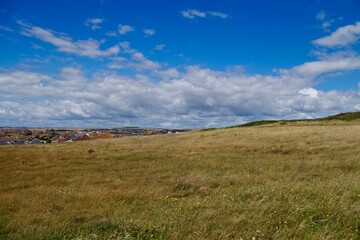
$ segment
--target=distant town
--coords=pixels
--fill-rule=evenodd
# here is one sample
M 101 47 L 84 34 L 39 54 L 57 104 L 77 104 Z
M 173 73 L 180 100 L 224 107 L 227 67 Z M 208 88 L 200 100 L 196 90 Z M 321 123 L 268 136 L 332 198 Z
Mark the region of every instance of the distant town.
M 146 128 L 128 127 L 120 128 L 98 129 L 62 128 L 48 128 L 50 129 L 42 128 L 4 128 L 0 128 L 0 145 L 8 145 L 31 144 L 48 144 L 91 140 L 106 139 L 117 138 L 127 136 L 153 135 L 158 134 L 176 134 L 190 130 L 187 129 L 175 129 L 153 128 Z

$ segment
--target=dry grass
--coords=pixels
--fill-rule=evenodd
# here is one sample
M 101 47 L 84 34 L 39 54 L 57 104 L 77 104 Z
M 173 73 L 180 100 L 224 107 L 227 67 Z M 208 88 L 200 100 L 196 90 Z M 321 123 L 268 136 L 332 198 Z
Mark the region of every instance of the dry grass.
M 145 137 L 129 137 L 113 140 L 90 141 L 66 144 L 26 146 L 6 146 L 0 148 L 0 238 L 9 239 L 220 239 L 335 239 L 360 239 L 360 123 L 294 123 L 290 124 L 191 132 L 182 134 Z

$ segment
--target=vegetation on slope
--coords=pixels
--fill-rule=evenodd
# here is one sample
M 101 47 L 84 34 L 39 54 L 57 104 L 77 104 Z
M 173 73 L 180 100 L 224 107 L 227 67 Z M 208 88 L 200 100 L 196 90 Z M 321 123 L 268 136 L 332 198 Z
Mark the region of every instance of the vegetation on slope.
M 360 112 L 349 112 L 345 113 L 341 113 L 336 115 L 329 116 L 324 118 L 310 119 L 305 119 L 285 120 L 264 120 L 251 122 L 239 125 L 232 126 L 226 127 L 229 128 L 244 127 L 248 127 L 264 125 L 272 124 L 276 123 L 285 124 L 296 122 L 302 122 L 311 123 L 321 121 L 328 121 L 332 120 L 345 121 L 349 121 L 360 120 Z
M 276 123 L 280 122 L 280 120 L 263 120 L 259 121 L 256 121 L 243 124 L 240 125 L 225 127 L 228 128 L 245 127 L 249 127 L 265 125 Z
M 280 125 L 269 128 L 265 126 L 190 132 L 181 134 L 143 137 L 129 137 L 112 140 L 101 140 L 66 144 L 0 147 L 0 238 L 5 239 L 240 239 L 360 239 L 360 144 L 360 125 L 353 123 L 345 125 L 298 126 Z
M 326 117 L 321 119 L 322 120 L 335 120 L 348 121 L 359 120 L 360 118 L 360 112 L 348 112 L 346 113 L 342 113 L 335 115 Z

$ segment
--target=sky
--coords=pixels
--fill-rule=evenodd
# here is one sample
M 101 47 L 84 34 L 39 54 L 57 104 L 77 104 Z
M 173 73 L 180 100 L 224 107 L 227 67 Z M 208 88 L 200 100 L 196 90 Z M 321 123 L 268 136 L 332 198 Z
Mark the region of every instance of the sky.
M 51 0 L 0 0 L 0 126 L 27 127 L 121 127 L 129 126 L 173 128 L 198 128 L 227 126 L 263 119 L 286 119 L 315 118 L 343 112 L 360 111 L 360 0 L 310 0 L 298 1 L 276 0 L 183 0 L 179 1 L 123 0 Z

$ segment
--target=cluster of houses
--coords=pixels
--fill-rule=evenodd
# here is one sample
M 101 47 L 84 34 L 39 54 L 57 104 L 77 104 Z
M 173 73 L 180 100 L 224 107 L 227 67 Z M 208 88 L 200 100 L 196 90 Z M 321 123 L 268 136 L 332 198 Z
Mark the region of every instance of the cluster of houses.
M 132 128 L 123 128 L 101 129 L 66 129 L 54 128 L 50 129 L 30 128 L 0 128 L 0 145 L 7 145 L 30 144 L 53 143 L 73 142 L 78 141 L 102 139 L 116 138 L 126 136 L 152 135 L 157 134 L 167 134 L 184 132 L 189 130 L 183 129 L 168 129 L 146 128 L 138 128 L 134 127 Z

